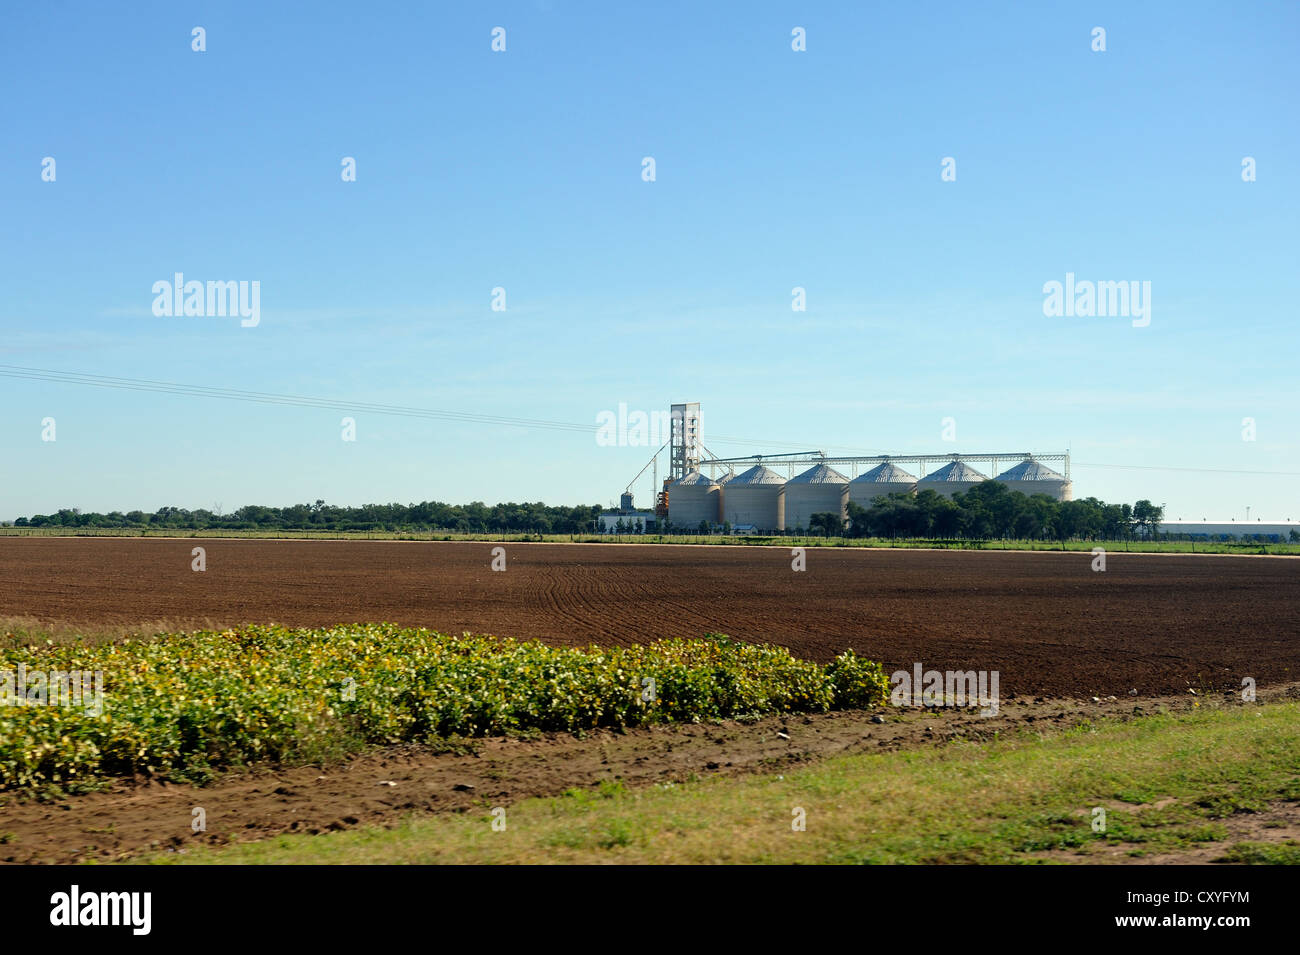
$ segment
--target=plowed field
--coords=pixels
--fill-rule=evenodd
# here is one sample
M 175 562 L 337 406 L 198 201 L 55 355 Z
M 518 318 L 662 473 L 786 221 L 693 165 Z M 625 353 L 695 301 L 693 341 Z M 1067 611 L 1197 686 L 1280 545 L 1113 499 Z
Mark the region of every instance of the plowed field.
M 824 662 L 847 646 L 885 663 L 888 669 L 998 670 L 1002 693 L 1073 696 L 1171 693 L 1240 687 L 1243 676 L 1264 684 L 1294 680 L 1300 672 L 1300 559 L 1109 554 L 1106 572 L 1092 572 L 1090 554 L 809 549 L 806 572 L 792 572 L 790 550 L 776 547 L 507 544 L 505 572 L 491 571 L 493 543 L 0 538 L 0 615 L 85 624 L 121 624 L 165 620 L 176 626 L 270 622 L 307 626 L 382 620 L 451 632 L 474 631 L 567 644 L 621 643 L 714 632 L 786 645 L 799 654 Z M 207 571 L 191 570 L 195 546 L 206 548 Z

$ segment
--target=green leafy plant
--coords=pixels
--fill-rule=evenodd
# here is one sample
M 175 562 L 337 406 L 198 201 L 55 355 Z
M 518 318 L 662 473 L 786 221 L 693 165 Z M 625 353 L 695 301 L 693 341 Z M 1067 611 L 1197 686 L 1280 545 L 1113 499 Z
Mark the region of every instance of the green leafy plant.
M 324 759 L 366 746 L 527 732 L 584 730 L 881 705 L 888 699 L 888 682 L 881 667 L 847 652 L 827 667 L 794 658 L 785 648 L 741 642 L 722 635 L 613 648 L 562 648 L 486 636 L 453 637 L 425 630 L 377 624 L 315 629 L 251 626 L 233 630 L 166 635 L 155 640 L 0 648 L 0 670 L 103 672 L 103 706 L 0 705 L 0 788 L 34 790 L 83 782 L 91 778 L 136 773 L 203 782 L 217 770 L 262 762 Z

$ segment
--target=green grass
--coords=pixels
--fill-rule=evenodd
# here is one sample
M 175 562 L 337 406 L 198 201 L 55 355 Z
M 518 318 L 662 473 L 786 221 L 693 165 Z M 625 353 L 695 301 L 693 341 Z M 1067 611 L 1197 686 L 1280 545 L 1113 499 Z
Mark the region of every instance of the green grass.
M 1174 853 L 1227 838 L 1226 817 L 1280 800 L 1300 801 L 1300 705 L 1285 703 L 1147 717 L 1126 723 L 1104 722 L 1047 737 L 1026 733 L 987 744 L 957 743 L 911 751 L 835 758 L 780 775 L 713 778 L 628 791 L 617 783 L 546 799 L 530 799 L 507 808 L 505 831 L 494 831 L 490 805 L 469 813 L 413 817 L 396 827 L 289 836 L 152 857 L 145 861 L 203 863 L 1016 863 L 1051 861 L 1098 861 L 1127 854 Z M 1242 843 L 1229 854 L 1240 862 L 1295 862 L 1295 844 Z M 1092 808 L 1107 807 L 1106 832 L 1092 832 Z M 806 831 L 792 831 L 794 809 L 806 811 Z M 1161 809 L 1149 804 L 1173 798 Z
M 1095 547 L 1104 547 L 1108 552 L 1273 555 L 1300 554 L 1300 543 L 1153 541 L 1091 541 L 920 539 L 892 539 L 770 535 L 766 536 L 645 534 L 639 535 L 551 534 L 521 532 L 465 533 L 445 531 L 347 531 L 274 529 L 262 530 L 197 530 L 181 528 L 77 528 L 55 527 L 29 528 L 0 527 L 0 537 L 127 537 L 237 539 L 348 540 L 451 541 L 464 542 L 548 542 L 553 543 L 738 545 L 913 549 L 1039 551 L 1090 551 Z
M 1300 865 L 1300 844 L 1292 840 L 1284 843 L 1272 844 L 1253 842 L 1243 842 L 1231 847 L 1225 855 L 1223 861 L 1247 864 L 1290 865 Z

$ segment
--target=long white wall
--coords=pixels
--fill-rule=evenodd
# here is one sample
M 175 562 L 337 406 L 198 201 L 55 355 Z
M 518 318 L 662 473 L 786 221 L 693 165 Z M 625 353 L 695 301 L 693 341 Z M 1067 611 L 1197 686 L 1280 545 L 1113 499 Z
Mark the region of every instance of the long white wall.
M 1245 535 L 1277 535 L 1284 540 L 1288 539 L 1291 529 L 1300 532 L 1300 521 L 1280 522 L 1248 521 L 1243 520 L 1223 522 L 1204 522 L 1176 521 L 1164 523 L 1160 527 L 1160 533 L 1173 535 L 1182 534 L 1215 536 L 1226 535 L 1239 537 Z

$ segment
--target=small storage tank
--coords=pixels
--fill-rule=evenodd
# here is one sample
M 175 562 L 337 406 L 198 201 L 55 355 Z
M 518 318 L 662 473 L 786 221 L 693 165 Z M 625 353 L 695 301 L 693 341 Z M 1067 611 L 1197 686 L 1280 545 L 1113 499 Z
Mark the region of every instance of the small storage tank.
M 696 470 L 692 470 L 668 485 L 668 521 L 675 526 L 692 530 L 697 528 L 702 519 L 712 525 L 719 523 L 720 484 Z
M 1010 489 L 1027 495 L 1044 494 L 1058 501 L 1072 501 L 1072 483 L 1061 474 L 1026 455 L 1025 460 L 998 475 L 996 480 L 1007 484 Z
M 846 520 L 849 483 L 847 478 L 824 464 L 819 464 L 793 478 L 785 484 L 784 526 L 791 529 L 801 528 L 808 529 L 813 515 L 819 513 L 832 513 L 837 515 L 841 523 Z
M 734 525 L 752 525 L 759 531 L 784 530 L 784 478 L 762 465 L 757 465 L 736 476 L 726 483 L 723 492 L 723 519 Z
M 916 482 L 918 493 L 926 489 L 933 490 L 947 498 L 952 498 L 954 494 L 968 490 L 975 485 L 987 480 L 986 476 L 959 460 L 954 460 Z
M 884 462 L 849 482 L 849 499 L 855 503 L 868 508 L 873 498 L 895 493 L 914 493 L 917 486 L 917 478 L 890 462 Z

